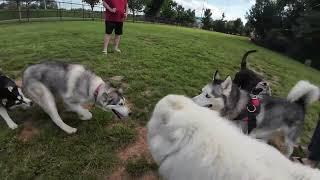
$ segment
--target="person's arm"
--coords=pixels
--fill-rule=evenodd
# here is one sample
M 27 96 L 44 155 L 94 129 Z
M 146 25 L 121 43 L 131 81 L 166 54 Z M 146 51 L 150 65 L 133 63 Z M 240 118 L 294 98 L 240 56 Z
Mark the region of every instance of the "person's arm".
M 103 6 L 109 11 L 113 13 L 117 12 L 116 11 L 116 8 L 111 8 L 104 0 L 103 2 Z
M 127 18 L 128 14 L 128 8 L 129 10 L 128 5 L 128 4 L 127 2 L 125 9 L 125 14 L 124 12 L 125 20 Z

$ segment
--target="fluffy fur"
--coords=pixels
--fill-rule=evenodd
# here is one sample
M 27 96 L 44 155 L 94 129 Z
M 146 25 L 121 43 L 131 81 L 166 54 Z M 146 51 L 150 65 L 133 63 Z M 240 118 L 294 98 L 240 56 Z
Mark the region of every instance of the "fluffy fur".
M 318 100 L 319 100 L 320 95 L 320 91 L 318 87 L 314 85 L 307 81 L 299 81 L 292 89 L 289 93 L 287 97 L 287 99 L 291 102 L 298 102 L 303 104 L 301 105 L 310 104 Z
M 61 62 L 47 62 L 29 66 L 23 73 L 23 91 L 48 114 L 56 125 L 69 134 L 75 133 L 77 129 L 69 126 L 62 121 L 57 109 L 55 99 L 58 98 L 62 100 L 67 110 L 78 114 L 81 120 L 88 120 L 92 118 L 91 112 L 81 106 L 85 103 L 93 103 L 97 106 L 106 111 L 112 111 L 120 118 L 129 116 L 131 113 L 130 109 L 126 104 L 125 98 L 122 96 L 122 92 L 111 87 L 110 83 L 104 81 L 92 72 L 81 65 L 77 64 L 69 64 Z
M 256 117 L 257 122 L 257 127 L 251 131 L 250 136 L 260 139 L 266 142 L 274 138 L 274 134 L 280 131 L 284 134 L 285 138 L 284 146 L 287 147 L 286 155 L 289 156 L 292 154 L 294 145 L 298 142 L 298 138 L 302 130 L 307 106 L 318 99 L 319 95 L 319 91 L 317 87 L 305 81 L 299 81 L 289 94 L 288 99 L 283 98 L 273 97 L 266 95 L 263 96 L 260 101 L 261 105 Z M 235 85 L 231 80 L 230 76 L 224 80 L 221 80 L 217 72 L 212 82 L 206 85 L 202 90 L 201 94 L 193 98 L 194 102 L 201 106 L 209 108 L 220 112 L 220 115 L 235 122 L 246 132 L 245 129 L 248 125 L 241 119 L 236 119 L 242 114 L 247 114 L 247 104 L 250 98 L 250 94 Z
M 148 142 L 151 153 L 153 157 L 159 166 L 159 173 L 164 179 L 173 180 L 259 180 L 320 180 L 320 172 L 305 166 L 291 162 L 278 151 L 266 144 L 262 143 L 243 134 L 231 123 L 219 115 L 219 113 L 197 105 L 190 99 L 183 96 L 170 95 L 165 97 L 157 103 L 152 116 L 148 124 Z
M 17 107 L 27 108 L 31 106 L 32 104 L 31 100 L 25 97 L 21 90 L 12 79 L 4 75 L 0 74 L 0 115 L 5 121 L 10 129 L 16 129 L 18 126 L 9 116 L 7 111 L 13 109 Z

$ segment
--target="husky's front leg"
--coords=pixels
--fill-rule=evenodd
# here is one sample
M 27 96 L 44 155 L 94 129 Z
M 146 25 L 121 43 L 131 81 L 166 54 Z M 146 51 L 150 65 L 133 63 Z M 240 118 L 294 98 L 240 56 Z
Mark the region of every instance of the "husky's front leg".
M 67 105 L 68 110 L 69 110 L 78 114 L 80 119 L 83 120 L 88 120 L 92 119 L 92 115 L 90 111 L 89 113 L 89 110 L 85 109 L 80 105 L 82 104 L 76 103 L 65 102 L 66 107 Z
M 9 127 L 9 128 L 14 129 L 15 129 L 19 126 L 17 124 L 13 122 L 13 121 L 9 116 L 6 109 L 2 107 L 0 107 L 0 114 L 6 122 Z

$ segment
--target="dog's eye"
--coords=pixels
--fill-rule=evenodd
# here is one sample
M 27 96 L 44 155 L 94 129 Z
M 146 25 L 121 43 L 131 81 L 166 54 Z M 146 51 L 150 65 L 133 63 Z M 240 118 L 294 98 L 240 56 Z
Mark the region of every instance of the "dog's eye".
M 123 103 L 118 104 L 121 106 L 122 106 L 125 104 Z
M 210 98 L 209 94 L 206 94 L 206 98 Z

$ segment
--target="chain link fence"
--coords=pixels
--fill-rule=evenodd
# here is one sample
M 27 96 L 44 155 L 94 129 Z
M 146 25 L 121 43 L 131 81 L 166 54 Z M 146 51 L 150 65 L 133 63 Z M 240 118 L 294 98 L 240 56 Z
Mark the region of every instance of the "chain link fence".
M 13 22 L 20 22 L 43 21 L 52 21 L 83 20 L 104 20 L 104 8 L 102 3 L 97 4 L 92 10 L 89 4 L 84 3 L 80 0 L 73 2 L 72 0 L 68 1 L 42 0 L 0 0 L 0 23 Z M 169 24 L 179 26 L 183 26 L 201 28 L 201 23 L 197 22 L 193 23 L 186 23 L 180 22 L 174 19 L 165 18 L 161 17 L 146 17 L 143 15 L 137 15 L 134 17 L 129 13 L 127 21 L 133 21 L 149 23 L 156 23 Z
M 9 22 L 16 21 L 25 22 L 34 21 L 63 20 L 93 20 L 98 19 L 100 20 L 104 19 L 104 9 L 102 5 L 103 4 L 99 4 L 94 7 L 92 11 L 91 7 L 87 4 L 83 3 L 77 3 L 70 1 L 53 1 L 49 0 L 37 1 L 24 1 L 22 2 L 10 0 L 9 1 L 5 0 L 0 0 L 0 22 Z

